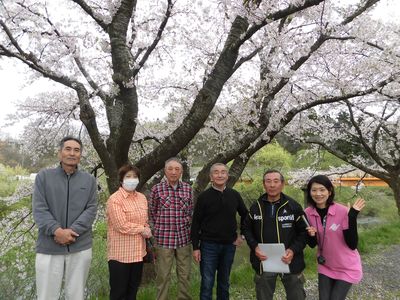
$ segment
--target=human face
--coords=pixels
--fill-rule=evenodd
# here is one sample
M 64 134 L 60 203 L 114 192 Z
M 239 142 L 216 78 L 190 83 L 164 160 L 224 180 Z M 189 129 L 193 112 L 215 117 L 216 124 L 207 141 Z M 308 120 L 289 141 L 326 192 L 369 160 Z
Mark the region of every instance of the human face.
M 264 176 L 264 183 L 263 181 L 264 188 L 268 196 L 268 200 L 272 202 L 280 199 L 280 195 L 284 187 L 284 182 L 281 181 L 281 175 L 278 173 L 269 173 Z
M 172 185 L 176 185 L 176 184 L 179 180 L 181 177 L 183 170 L 182 165 L 179 163 L 175 161 L 171 161 L 169 162 L 168 162 L 164 169 L 165 175 L 167 178 L 169 184 Z
M 76 167 L 80 161 L 81 155 L 81 148 L 79 143 L 73 140 L 67 140 L 69 141 L 65 141 L 63 147 L 59 152 L 58 156 L 60 161 L 63 168 L 76 168 Z
M 331 193 L 324 185 L 317 183 L 312 183 L 310 191 L 311 198 L 312 198 L 318 208 L 325 208 L 327 204 L 327 201 Z
M 122 188 L 126 190 L 124 191 L 130 192 L 134 192 L 136 188 L 139 183 L 139 180 L 137 174 L 132 170 L 130 171 L 128 171 L 124 176 L 122 184 Z
M 213 167 L 213 169 L 210 174 L 210 179 L 213 184 L 214 187 L 219 188 L 224 188 L 228 180 L 229 174 L 228 176 L 228 171 L 226 167 L 221 165 L 217 165 Z

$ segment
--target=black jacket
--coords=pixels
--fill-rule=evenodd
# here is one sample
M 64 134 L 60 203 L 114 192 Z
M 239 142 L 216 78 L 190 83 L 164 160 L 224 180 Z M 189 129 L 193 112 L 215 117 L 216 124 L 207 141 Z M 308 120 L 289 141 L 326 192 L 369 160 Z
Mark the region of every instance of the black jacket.
M 257 273 L 261 274 L 263 270 L 261 262 L 255 255 L 255 249 L 259 243 L 284 243 L 286 249 L 290 248 L 294 252 L 294 256 L 289 266 L 290 273 L 297 274 L 303 271 L 305 267 L 303 251 L 306 245 L 307 232 L 305 224 L 301 217 L 304 213 L 302 208 L 296 201 L 284 194 L 281 194 L 281 198 L 276 210 L 275 218 L 268 219 L 266 209 L 267 205 L 271 205 L 266 201 L 267 197 L 265 193 L 257 201 L 253 203 L 249 210 L 249 213 L 245 221 L 243 231 L 248 244 L 251 249 L 250 256 L 250 260 L 253 268 Z M 274 230 L 275 233 L 271 235 L 271 230 Z

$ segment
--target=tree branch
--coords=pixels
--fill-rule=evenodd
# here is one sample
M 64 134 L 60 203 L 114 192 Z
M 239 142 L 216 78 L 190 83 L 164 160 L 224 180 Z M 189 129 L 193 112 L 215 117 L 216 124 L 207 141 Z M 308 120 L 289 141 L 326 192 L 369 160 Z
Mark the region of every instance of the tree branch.
M 72 2 L 74 2 L 84 10 L 106 33 L 108 30 L 108 28 L 109 24 L 108 24 L 98 16 L 96 14 L 88 4 L 83 0 L 72 0 Z
M 338 149 L 336 149 L 323 142 L 321 138 L 317 137 L 310 137 L 306 139 L 305 138 L 304 142 L 310 144 L 316 144 L 321 146 L 327 150 L 327 151 L 346 162 L 363 171 L 376 177 L 381 178 L 385 180 L 389 180 L 390 177 L 384 172 L 378 171 L 367 166 L 363 164 L 357 162 L 353 160 L 348 157 Z
M 350 117 L 350 120 L 359 137 L 358 139 L 368 154 L 378 165 L 384 169 L 385 169 L 385 164 L 383 164 L 383 159 L 377 155 L 377 154 L 367 143 L 363 133 L 357 122 L 356 122 L 354 117 L 354 113 L 350 104 L 348 101 L 344 101 L 347 105 Z
M 366 0 L 364 4 L 359 7 L 348 17 L 341 23 L 344 25 L 348 24 L 351 22 L 356 18 L 362 14 L 371 7 L 375 4 L 381 0 Z
M 72 80 L 66 76 L 57 74 L 49 69 L 47 69 L 43 66 L 40 65 L 38 60 L 33 53 L 27 53 L 22 49 L 17 41 L 12 34 L 8 27 L 4 22 L 4 21 L 0 19 L 0 25 L 6 33 L 12 45 L 17 49 L 18 53 L 13 52 L 5 47 L 4 45 L 0 44 L 0 50 L 6 55 L 4 56 L 13 57 L 19 60 L 25 64 L 32 69 L 40 73 L 45 77 L 62 84 L 70 88 L 74 89 L 76 82 Z
M 233 68 L 233 73 L 234 73 L 239 69 L 242 64 L 250 60 L 260 52 L 264 47 L 264 45 L 253 50 L 252 52 L 245 56 L 240 58 Z
M 72 56 L 78 68 L 86 80 L 95 92 L 102 99 L 105 104 L 106 102 L 108 97 L 92 78 L 83 65 L 80 59 L 76 56 L 74 52 L 75 50 L 70 47 L 69 45 L 64 42 L 64 38 L 63 35 L 62 35 L 48 16 L 46 17 L 39 14 L 35 13 L 38 17 L 43 18 L 53 29 L 53 31 Z M 46 11 L 47 13 L 47 8 Z
M 267 15 L 265 19 L 259 23 L 255 24 L 248 29 L 239 42 L 239 43 L 243 43 L 252 37 L 257 31 L 263 27 L 268 24 L 269 21 L 275 21 L 284 18 L 288 17 L 290 15 L 303 10 L 310 7 L 319 5 L 322 2 L 326 0 L 305 0 L 303 4 L 299 5 L 290 5 L 285 9 L 283 9 L 273 13 Z
M 132 75 L 134 77 L 138 74 L 140 70 L 143 66 L 161 39 L 162 35 L 163 32 L 171 15 L 172 7 L 173 9 L 173 4 L 172 0 L 167 0 L 168 3 L 164 18 L 160 25 L 155 38 L 152 43 L 147 49 L 142 58 L 138 64 L 133 70 Z M 137 55 L 134 57 L 138 57 L 138 54 Z M 138 52 L 141 50 L 139 48 Z
M 155 141 L 159 144 L 161 144 L 161 142 L 157 137 L 153 136 L 146 136 L 142 138 L 137 140 L 133 140 L 132 143 L 142 143 L 142 142 L 151 140 Z

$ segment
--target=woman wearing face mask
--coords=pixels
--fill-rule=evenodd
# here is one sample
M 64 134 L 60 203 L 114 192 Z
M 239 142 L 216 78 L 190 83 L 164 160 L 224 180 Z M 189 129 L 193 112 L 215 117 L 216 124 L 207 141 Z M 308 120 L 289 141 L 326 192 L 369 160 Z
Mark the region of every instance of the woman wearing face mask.
M 148 208 L 147 201 L 144 195 L 136 191 L 136 187 L 139 182 L 139 169 L 132 165 L 128 164 L 123 166 L 119 170 L 119 179 L 121 185 L 117 191 L 108 198 L 106 213 L 107 213 L 107 247 L 109 271 L 110 276 L 109 280 L 110 284 L 110 299 L 136 299 L 136 295 L 140 284 L 143 268 L 143 258 L 146 254 L 146 249 L 145 238 L 151 237 L 151 232 L 148 223 Z
M 362 269 L 360 256 L 357 250 L 358 237 L 357 230 L 357 214 L 362 210 L 366 202 L 362 199 L 357 199 L 351 208 L 338 203 L 334 202 L 334 188 L 328 177 L 323 175 L 317 175 L 308 182 L 307 189 L 307 200 L 310 206 L 304 210 L 310 225 L 307 229 L 309 235 L 308 244 L 312 248 L 318 245 L 317 259 L 318 265 L 318 276 L 319 300 L 344 300 L 352 284 L 360 282 L 362 275 Z

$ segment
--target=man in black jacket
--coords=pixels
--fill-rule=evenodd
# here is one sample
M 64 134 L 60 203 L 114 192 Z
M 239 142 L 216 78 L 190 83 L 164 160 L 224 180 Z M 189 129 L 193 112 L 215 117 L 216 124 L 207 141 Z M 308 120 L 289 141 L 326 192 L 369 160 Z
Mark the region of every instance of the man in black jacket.
M 241 231 L 243 226 L 243 222 L 247 215 L 247 210 L 239 193 L 231 188 L 226 187 L 226 183 L 228 179 L 228 169 L 226 165 L 217 162 L 210 169 L 210 175 L 212 186 L 199 195 L 194 210 L 192 225 L 191 235 L 193 246 L 193 256 L 195 261 L 200 264 L 201 279 L 200 300 L 211 300 L 215 276 L 217 272 L 217 300 L 229 300 L 229 277 L 235 253 L 236 247 L 240 245 L 243 240 L 242 236 L 237 234 L 237 223 L 236 218 L 237 212 L 241 217 Z
M 305 267 L 303 252 L 306 242 L 306 226 L 301 217 L 304 213 L 302 207 L 294 200 L 282 193 L 284 186 L 284 180 L 283 176 L 279 171 L 273 170 L 269 170 L 264 173 L 263 180 L 263 185 L 266 193 L 259 198 L 250 208 L 248 216 L 245 221 L 244 228 L 244 233 L 247 242 L 251 250 L 250 257 L 251 264 L 256 273 L 255 278 L 257 300 L 272 300 L 275 289 L 277 276 L 279 275 L 285 288 L 288 300 L 301 300 L 305 299 L 304 282 L 304 277 L 302 272 Z M 261 262 L 268 259 L 268 253 L 263 253 L 258 245 L 260 243 L 284 243 L 286 251 L 281 261 L 289 265 L 290 274 L 280 274 L 268 272 L 263 270 Z

